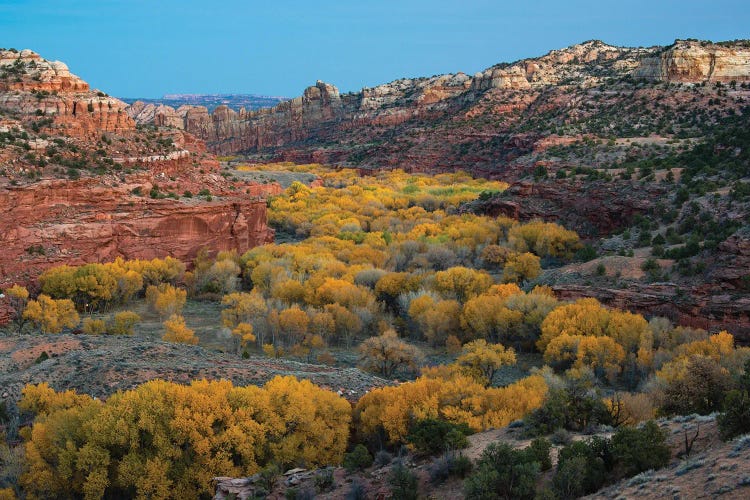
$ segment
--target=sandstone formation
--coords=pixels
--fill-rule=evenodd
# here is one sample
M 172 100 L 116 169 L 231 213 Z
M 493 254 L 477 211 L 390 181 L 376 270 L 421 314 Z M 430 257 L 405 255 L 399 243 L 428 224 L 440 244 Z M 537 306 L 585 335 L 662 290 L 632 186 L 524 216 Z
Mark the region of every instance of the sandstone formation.
M 88 84 L 70 72 L 65 64 L 55 61 L 48 61 L 30 50 L 15 52 L 0 49 L 0 108 L 26 115 L 36 115 L 52 118 L 56 124 L 64 128 L 66 135 L 94 139 L 103 131 L 112 132 L 121 132 L 134 129 L 135 123 L 125 112 L 126 104 L 99 91 L 91 91 Z
M 750 80 L 750 46 L 743 44 L 714 44 L 692 40 L 690 41 L 678 41 L 672 46 L 658 54 L 643 59 L 635 74 L 638 77 L 670 82 L 700 83 L 705 82 L 710 83 L 717 82 L 728 83 L 732 81 L 740 83 Z
M 158 200 L 133 195 L 129 192 L 136 186 L 148 191 L 149 185 L 122 184 L 116 187 L 109 186 L 97 179 L 83 179 L 78 181 L 44 181 L 28 187 L 10 188 L 0 191 L 0 243 L 4 249 L 0 257 L 0 285 L 31 281 L 42 269 L 55 265 L 110 261 L 119 256 L 129 259 L 139 258 L 146 259 L 170 255 L 186 262 L 190 261 L 205 247 L 215 251 L 236 249 L 241 253 L 252 247 L 272 241 L 274 233 L 266 227 L 266 202 L 242 198 L 229 198 L 211 202 L 178 201 L 166 199 Z

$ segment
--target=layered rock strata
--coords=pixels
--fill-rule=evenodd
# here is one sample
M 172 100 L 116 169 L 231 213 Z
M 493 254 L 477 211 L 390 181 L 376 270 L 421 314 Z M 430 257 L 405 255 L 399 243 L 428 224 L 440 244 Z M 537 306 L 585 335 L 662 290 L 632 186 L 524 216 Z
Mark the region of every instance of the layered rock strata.
M 215 251 L 236 249 L 240 252 L 273 240 L 273 232 L 266 225 L 266 202 L 242 198 L 226 198 L 210 202 L 147 198 L 130 194 L 131 189 L 142 186 L 125 184 L 114 187 L 95 179 L 82 179 L 78 181 L 44 181 L 28 187 L 10 188 L 0 191 L 0 244 L 4 250 L 0 254 L 0 285 L 30 282 L 41 270 L 55 265 L 110 261 L 117 257 L 147 259 L 170 255 L 186 262 L 190 261 L 204 248 Z

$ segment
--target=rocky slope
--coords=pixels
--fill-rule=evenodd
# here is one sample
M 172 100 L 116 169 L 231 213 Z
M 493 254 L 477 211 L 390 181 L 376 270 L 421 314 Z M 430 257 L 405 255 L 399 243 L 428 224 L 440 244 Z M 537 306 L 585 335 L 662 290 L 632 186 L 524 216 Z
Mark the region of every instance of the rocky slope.
M 53 265 L 112 260 L 116 257 L 150 258 L 170 255 L 189 262 L 203 247 L 213 251 L 236 249 L 241 252 L 272 240 L 274 232 L 266 226 L 265 194 L 279 191 L 277 186 L 227 179 L 219 173 L 219 162 L 207 151 L 203 142 L 185 131 L 140 127 L 125 113 L 126 104 L 90 87 L 62 63 L 48 61 L 32 51 L 0 50 L 0 240 L 4 249 L 0 256 L 0 288 L 13 283 L 29 284 L 44 269 Z
M 744 436 L 729 442 L 722 442 L 719 438 L 715 415 L 690 415 L 657 420 L 658 425 L 667 433 L 667 444 L 672 451 L 669 466 L 655 471 L 651 470 L 620 481 L 584 498 L 594 499 L 635 498 L 653 499 L 700 498 L 746 499 L 750 488 L 750 480 L 746 465 L 750 457 L 750 437 Z M 333 486 L 315 496 L 327 500 L 342 500 L 349 497 L 354 484 L 359 484 L 369 498 L 389 498 L 390 492 L 388 481 L 393 465 L 372 465 L 362 472 L 349 473 L 342 467 L 333 468 Z M 406 454 L 402 462 L 417 476 L 419 491 L 425 498 L 447 500 L 464 497 L 463 480 L 453 477 L 438 484 L 430 481 L 430 472 L 441 460 L 437 457 L 424 458 Z M 531 440 L 523 436 L 522 429 L 506 427 L 482 432 L 469 436 L 469 446 L 461 452 L 475 462 L 490 443 L 506 443 L 517 449 L 523 449 L 529 446 Z M 217 500 L 255 498 L 255 492 L 262 489 L 260 477 L 255 475 L 247 478 L 215 477 Z M 299 491 L 315 491 L 316 481 L 326 470 L 292 469 L 285 473 L 272 492 L 272 498 L 282 498 L 288 489 L 295 488 Z M 552 481 L 561 445 L 553 445 L 551 449 L 552 469 L 542 474 L 541 484 L 548 485 Z M 591 434 L 571 433 L 572 441 L 588 440 L 595 436 L 612 438 L 611 429 Z M 690 440 L 695 436 L 689 457 L 685 455 L 685 436 Z
M 215 153 L 226 154 L 242 152 L 271 152 L 288 159 L 317 160 L 336 163 L 362 163 L 369 166 L 395 166 L 415 168 L 475 168 L 478 160 L 491 170 L 503 169 L 507 158 L 466 155 L 438 146 L 447 139 L 447 145 L 475 144 L 498 138 L 502 150 L 527 149 L 538 142 L 538 136 L 515 134 L 514 138 L 503 137 L 503 133 L 512 131 L 526 115 L 540 115 L 562 107 L 572 108 L 569 118 L 583 112 L 579 90 L 591 89 L 623 79 L 643 79 L 656 82 L 696 84 L 750 81 L 750 46 L 742 43 L 713 44 L 695 41 L 678 41 L 670 47 L 634 48 L 614 47 L 597 41 L 591 41 L 560 50 L 555 50 L 542 57 L 494 66 L 473 76 L 460 73 L 417 79 L 404 79 L 342 96 L 334 86 L 321 82 L 305 90 L 303 95 L 272 108 L 251 112 L 236 112 L 220 105 L 211 115 L 204 107 L 158 108 L 143 114 L 143 103 L 136 103 L 127 111 L 140 123 L 171 123 L 201 137 Z M 398 159 L 387 142 L 394 127 L 402 135 L 413 136 L 397 141 Z M 471 123 L 488 116 L 492 118 L 493 124 Z M 449 135 L 443 129 L 451 124 Z

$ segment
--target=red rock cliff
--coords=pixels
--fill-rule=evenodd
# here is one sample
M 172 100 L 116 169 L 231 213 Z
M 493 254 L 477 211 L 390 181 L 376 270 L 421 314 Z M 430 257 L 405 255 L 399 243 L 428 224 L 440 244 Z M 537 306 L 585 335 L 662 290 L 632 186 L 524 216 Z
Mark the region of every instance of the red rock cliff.
M 212 202 L 156 200 L 129 194 L 130 185 L 110 186 L 96 179 L 83 179 L 79 181 L 44 181 L 31 186 L 0 191 L 0 244 L 4 250 L 0 254 L 0 285 L 32 280 L 44 269 L 56 265 L 109 261 L 119 256 L 127 259 L 172 256 L 187 262 L 194 258 L 201 249 L 208 248 L 214 251 L 236 249 L 240 252 L 273 240 L 273 233 L 266 225 L 266 202 L 237 198 L 228 198 Z

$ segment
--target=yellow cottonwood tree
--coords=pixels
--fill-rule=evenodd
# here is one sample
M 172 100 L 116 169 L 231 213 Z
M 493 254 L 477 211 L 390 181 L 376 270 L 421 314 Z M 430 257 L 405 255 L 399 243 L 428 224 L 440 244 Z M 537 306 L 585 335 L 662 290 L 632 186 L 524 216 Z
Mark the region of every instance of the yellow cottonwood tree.
M 435 274 L 434 281 L 434 286 L 435 290 L 442 294 L 455 297 L 459 301 L 463 302 L 484 292 L 493 284 L 491 276 L 485 272 L 463 267 L 453 267 L 444 271 L 440 271 Z
M 527 253 L 511 254 L 507 259 L 503 271 L 503 281 L 507 283 L 516 283 L 536 278 L 541 272 L 540 258 L 532 253 L 526 252 Z
M 256 337 L 253 333 L 253 326 L 248 323 L 239 323 L 232 331 L 233 339 L 236 347 L 235 351 L 239 354 L 244 347 L 256 340 Z
M 360 399 L 354 410 L 355 427 L 363 438 L 379 435 L 379 431 L 384 432 L 389 442 L 393 444 L 405 442 L 411 422 L 425 418 L 442 419 L 459 424 L 464 423 L 476 431 L 505 426 L 510 422 L 541 406 L 546 396 L 548 388 L 542 375 L 533 375 L 501 388 L 488 388 L 474 379 L 451 371 L 449 378 L 423 376 L 412 382 L 372 390 Z
M 132 390 L 117 392 L 103 402 L 69 391 L 57 393 L 44 384 L 24 387 L 20 407 L 36 414 L 33 426 L 25 436 L 26 466 L 20 482 L 27 496 L 33 498 L 144 498 L 156 499 L 209 497 L 213 494 L 213 477 L 217 475 L 248 476 L 272 461 L 286 467 L 300 462 L 312 466 L 341 462 L 348 441 L 351 407 L 347 401 L 333 393 L 292 377 L 275 377 L 263 387 L 233 387 L 229 381 L 194 381 L 188 386 L 157 380 L 150 381 Z
M 61 332 L 63 328 L 72 328 L 79 324 L 79 316 L 72 301 L 68 299 L 53 299 L 42 293 L 36 300 L 32 300 L 28 302 L 23 313 L 23 318 L 30 321 L 44 333 L 57 333 Z
M 280 311 L 278 320 L 280 330 L 287 340 L 288 345 L 292 345 L 301 341 L 307 332 L 309 323 L 309 318 L 306 312 L 296 306 Z
M 366 370 L 374 372 L 386 377 L 390 377 L 399 368 L 405 366 L 415 368 L 421 357 L 421 354 L 417 348 L 400 340 L 394 330 L 388 330 L 377 337 L 372 337 L 364 341 L 359 347 L 361 366 Z
M 186 326 L 184 318 L 178 314 L 173 314 L 164 322 L 165 332 L 162 338 L 165 341 L 177 343 L 181 343 L 194 345 L 198 344 L 199 340 L 194 331 Z
M 26 321 L 26 319 L 22 316 L 28 302 L 29 294 L 28 290 L 24 287 L 14 284 L 14 285 L 5 290 L 5 294 L 8 298 L 11 306 L 13 309 L 13 320 L 16 324 L 18 333 L 20 334 Z
M 165 283 L 158 286 L 151 285 L 146 288 L 146 299 L 152 309 L 162 317 L 181 314 L 183 308 L 186 302 L 187 294 L 186 290 L 175 287 L 170 284 Z
M 516 357 L 515 352 L 512 348 L 506 349 L 502 344 L 489 344 L 483 339 L 479 339 L 468 343 L 463 346 L 462 353 L 457 359 L 456 363 L 464 368 L 468 374 L 474 377 L 488 387 L 492 384 L 493 379 L 498 370 L 504 366 L 516 364 Z
M 483 294 L 466 302 L 461 313 L 460 321 L 467 338 L 472 339 L 477 338 L 484 339 L 494 342 L 505 341 L 513 338 L 513 331 L 519 328 L 523 316 L 522 312 L 509 310 L 504 305 L 505 301 L 501 296 Z
M 234 328 L 241 323 L 251 323 L 259 317 L 265 316 L 268 312 L 268 307 L 263 297 L 258 293 L 252 293 L 236 292 L 224 296 L 221 304 L 227 307 L 221 313 L 223 325 L 229 328 Z

